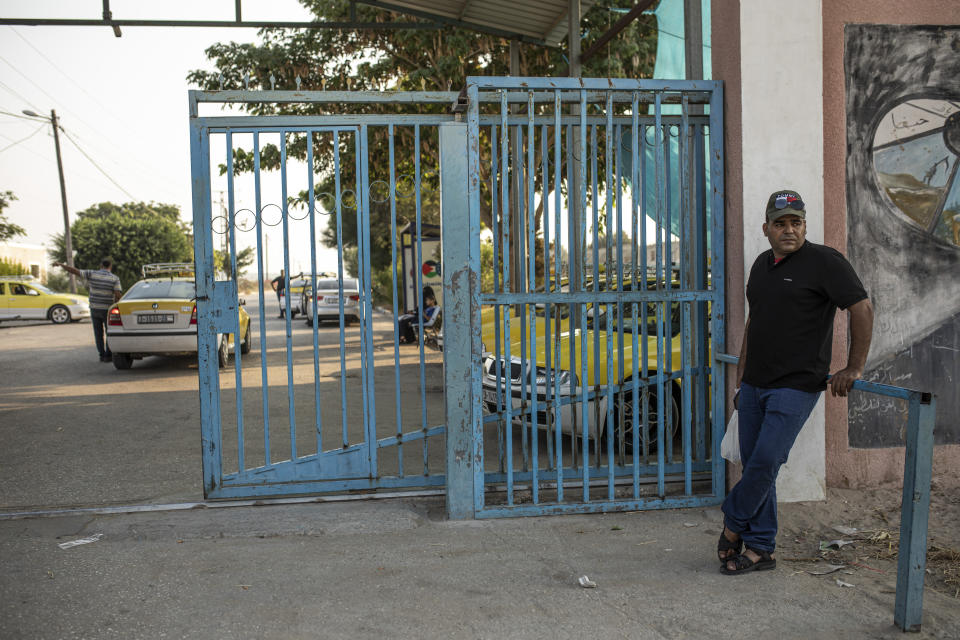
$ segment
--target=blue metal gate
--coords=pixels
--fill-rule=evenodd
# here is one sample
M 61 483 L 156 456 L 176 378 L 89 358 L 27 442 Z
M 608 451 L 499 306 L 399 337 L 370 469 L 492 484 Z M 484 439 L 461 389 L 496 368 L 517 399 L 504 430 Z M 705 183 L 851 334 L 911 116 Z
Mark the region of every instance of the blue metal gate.
M 723 494 L 723 466 L 717 454 L 722 427 L 722 368 L 711 368 L 712 354 L 723 353 L 723 295 L 722 252 L 722 99 L 718 83 L 471 77 L 464 102 L 456 93 L 359 93 L 260 91 L 190 92 L 204 493 L 211 498 L 445 487 L 450 517 L 464 518 L 717 504 Z M 440 273 L 441 328 L 418 326 L 416 346 L 401 346 L 399 317 L 407 307 L 422 306 L 423 286 Z M 306 111 L 337 106 L 337 114 L 290 116 L 200 115 L 207 103 L 300 103 Z M 251 352 L 236 347 L 232 370 L 218 368 L 218 335 L 235 332 L 239 313 L 254 315 Z M 246 248 L 252 254 L 255 304 L 244 306 L 237 266 Z M 423 239 L 423 225 L 440 223 L 442 255 L 433 255 Z M 320 294 L 333 282 L 333 322 L 320 327 Z M 321 234 L 335 234 L 335 265 L 325 268 Z M 282 264 L 286 295 L 275 303 L 268 283 Z M 415 238 L 413 255 L 402 256 L 401 226 Z M 404 279 L 413 277 L 416 301 L 404 300 Z M 390 104 L 391 115 L 370 114 L 380 104 Z M 273 316 L 274 303 L 287 308 L 283 320 Z M 356 279 L 356 301 L 345 285 Z M 297 309 L 311 322 L 301 329 Z
M 448 376 L 447 394 L 470 409 L 460 422 L 448 412 L 449 438 L 471 463 L 451 466 L 447 497 L 454 515 L 478 517 L 639 509 L 717 504 L 724 494 L 724 465 L 718 454 L 724 416 L 722 367 L 711 367 L 711 354 L 723 353 L 723 297 L 722 96 L 719 82 L 584 79 L 476 78 L 466 84 L 468 116 L 463 142 L 468 151 L 468 229 L 490 228 L 492 251 L 482 256 L 480 234 L 444 234 L 444 252 L 463 251 L 466 258 L 460 293 L 459 335 L 447 337 L 448 348 L 470 353 L 470 376 Z
M 436 145 L 437 125 L 455 118 L 449 112 L 457 94 L 377 94 L 224 91 L 191 93 L 191 136 L 204 493 L 209 499 L 312 493 L 436 487 L 444 484 L 442 365 L 436 337 L 420 322 L 416 347 L 400 346 L 398 317 L 423 300 L 401 300 L 397 231 L 404 218 L 418 231 L 425 220 L 437 220 L 437 167 L 423 166 L 421 148 Z M 314 116 L 200 116 L 205 103 L 258 103 L 297 102 L 313 107 L 346 104 L 353 113 Z M 218 336 L 237 331 L 239 313 L 252 315 L 251 351 L 234 348 L 233 370 L 218 368 Z M 441 104 L 438 115 L 377 115 L 356 113 L 379 103 Z M 245 306 L 237 270 L 245 250 L 255 258 L 250 268 L 255 305 Z M 274 300 L 269 280 L 283 267 L 285 295 Z M 335 233 L 336 248 L 328 251 L 325 268 L 321 233 Z M 388 264 L 389 282 L 373 283 L 376 262 Z M 425 259 L 418 233 L 413 258 L 418 265 Z M 390 161 L 371 167 L 371 148 Z M 428 276 L 418 270 L 416 291 L 421 292 Z

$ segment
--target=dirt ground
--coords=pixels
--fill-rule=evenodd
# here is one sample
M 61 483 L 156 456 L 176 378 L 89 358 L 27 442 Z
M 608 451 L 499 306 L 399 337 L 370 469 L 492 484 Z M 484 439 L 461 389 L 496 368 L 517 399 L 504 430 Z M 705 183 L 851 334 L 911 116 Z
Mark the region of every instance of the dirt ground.
M 900 488 L 848 489 L 830 488 L 827 501 L 781 504 L 779 509 L 780 531 L 778 542 L 780 565 L 786 571 L 820 574 L 826 588 L 839 586 L 837 580 L 877 594 L 895 593 L 902 494 Z M 925 578 L 925 587 L 948 597 L 960 610 L 960 495 L 951 487 L 941 487 L 935 480 L 932 486 L 928 536 L 927 572 Z M 821 551 L 821 544 L 838 540 L 852 543 Z M 925 611 L 933 603 L 924 600 Z M 829 573 L 823 573 L 837 566 L 843 567 Z

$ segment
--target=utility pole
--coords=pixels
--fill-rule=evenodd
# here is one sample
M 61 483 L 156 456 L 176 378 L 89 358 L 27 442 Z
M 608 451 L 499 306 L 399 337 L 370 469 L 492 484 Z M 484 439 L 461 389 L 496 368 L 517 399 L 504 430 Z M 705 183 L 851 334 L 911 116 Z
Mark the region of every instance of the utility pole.
M 31 110 L 22 110 L 23 114 L 33 117 L 48 120 L 51 124 L 53 129 L 60 187 L 62 208 L 64 223 L 64 245 L 66 256 L 66 263 L 70 268 L 74 267 L 72 245 L 72 237 L 70 227 L 64 177 L 59 139 L 59 128 L 58 119 L 54 109 L 51 109 L 51 115 L 49 119 Z M 77 293 L 75 274 L 69 273 L 71 293 Z

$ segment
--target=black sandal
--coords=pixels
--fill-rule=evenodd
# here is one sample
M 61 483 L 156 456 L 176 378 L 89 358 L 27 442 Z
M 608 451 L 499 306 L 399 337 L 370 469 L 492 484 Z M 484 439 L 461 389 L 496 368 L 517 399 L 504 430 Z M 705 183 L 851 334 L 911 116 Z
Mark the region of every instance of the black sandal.
M 742 553 L 744 545 L 742 539 L 738 539 L 736 542 L 732 542 L 726 537 L 725 533 L 726 527 L 721 533 L 717 548 L 718 558 L 723 565 L 732 560 Z M 734 554 L 730 555 L 725 555 L 727 551 L 734 551 Z
M 756 570 L 757 571 L 770 570 L 776 568 L 776 560 L 772 558 L 769 552 L 746 547 L 761 558 L 755 562 L 743 553 L 728 560 L 728 562 L 734 562 L 735 569 L 728 569 L 725 563 L 721 568 L 721 573 L 728 575 L 736 575 Z

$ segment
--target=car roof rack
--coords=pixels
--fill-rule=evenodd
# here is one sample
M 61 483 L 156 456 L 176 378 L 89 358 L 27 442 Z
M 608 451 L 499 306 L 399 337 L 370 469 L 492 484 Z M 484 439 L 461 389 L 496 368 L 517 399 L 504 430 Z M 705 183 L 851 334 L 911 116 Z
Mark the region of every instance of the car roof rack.
M 153 277 L 168 276 L 172 277 L 181 276 L 195 276 L 195 271 L 193 263 L 182 263 L 160 263 L 146 264 L 142 266 L 142 271 L 143 277 Z
M 0 279 L 11 281 L 15 281 L 28 282 L 33 281 L 38 279 L 34 275 L 30 274 L 26 274 L 24 275 L 8 275 L 0 276 Z

